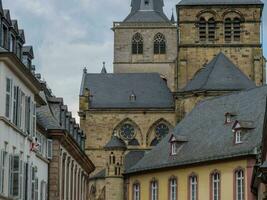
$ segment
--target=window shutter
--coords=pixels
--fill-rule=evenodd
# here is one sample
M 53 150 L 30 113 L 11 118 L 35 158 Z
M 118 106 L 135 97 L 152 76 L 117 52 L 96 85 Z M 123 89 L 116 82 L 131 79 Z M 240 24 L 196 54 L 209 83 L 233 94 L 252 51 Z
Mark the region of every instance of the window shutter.
M 48 139 L 47 142 L 47 158 L 51 160 L 52 158 L 52 150 L 53 146 L 51 145 L 53 145 L 53 141 L 50 139 Z
M 9 186 L 9 196 L 10 196 L 14 195 L 12 194 L 13 184 L 13 167 L 12 169 L 13 165 L 13 156 L 11 155 L 9 155 L 9 182 L 8 180 Z
M 11 110 L 12 94 L 12 80 L 8 78 L 6 78 L 6 98 L 5 111 L 5 115 L 9 120 L 11 117 Z
M 36 137 L 36 105 L 33 101 L 32 103 L 32 133 L 33 137 Z
M 0 154 L 0 193 L 3 193 L 2 189 L 3 187 L 3 183 L 4 185 L 3 180 L 3 173 L 2 172 L 4 167 L 3 164 L 4 155 L 2 154 L 5 152 L 1 151 Z
M 20 171 L 20 159 L 19 155 L 14 155 L 13 158 L 12 175 L 12 182 L 13 180 L 12 187 L 12 196 L 15 197 L 19 197 L 19 187 Z

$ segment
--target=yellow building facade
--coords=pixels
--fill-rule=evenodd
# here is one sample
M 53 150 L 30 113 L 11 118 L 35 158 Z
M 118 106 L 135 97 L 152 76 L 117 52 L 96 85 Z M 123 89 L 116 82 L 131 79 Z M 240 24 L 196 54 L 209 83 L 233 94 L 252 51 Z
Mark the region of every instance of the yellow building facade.
M 245 195 L 247 200 L 251 200 L 254 199 L 251 193 L 250 189 L 252 173 L 254 166 L 255 162 L 253 160 L 245 159 L 239 159 L 241 160 L 214 162 L 216 163 L 207 163 L 201 164 L 194 166 L 184 166 L 179 168 L 162 170 L 141 174 L 135 175 L 130 177 L 128 183 L 129 183 L 128 188 L 128 200 L 135 200 L 133 195 L 134 193 L 133 189 L 135 184 L 140 184 L 140 200 L 151 200 L 151 181 L 157 180 L 158 184 L 158 200 L 170 200 L 170 180 L 175 177 L 177 180 L 177 199 L 185 200 L 190 199 L 189 193 L 190 187 L 189 179 L 192 174 L 196 175 L 198 183 L 197 200 L 205 200 L 212 199 L 212 174 L 215 172 L 219 172 L 220 176 L 220 190 L 219 194 L 220 196 L 219 200 L 227 200 L 234 199 L 235 191 L 235 171 L 242 169 L 245 175 L 244 177 Z

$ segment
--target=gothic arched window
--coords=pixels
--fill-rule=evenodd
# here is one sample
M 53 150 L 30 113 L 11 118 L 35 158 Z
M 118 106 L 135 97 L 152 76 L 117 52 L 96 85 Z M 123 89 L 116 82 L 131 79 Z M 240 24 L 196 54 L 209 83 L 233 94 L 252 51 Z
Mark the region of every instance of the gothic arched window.
M 135 33 L 132 39 L 132 54 L 143 54 L 143 38 L 141 34 L 140 33 L 136 33 L 136 35 Z
M 208 21 L 208 40 L 210 41 L 214 41 L 215 39 L 215 32 L 216 24 L 214 18 L 210 18 Z
M 166 136 L 169 132 L 169 128 L 166 124 L 162 123 L 161 123 L 157 125 L 156 128 L 155 133 L 156 131 L 156 135 L 158 138 L 162 138 Z
M 233 24 L 233 33 L 234 41 L 240 41 L 241 26 L 241 21 L 237 16 L 235 19 L 234 17 Z
M 127 140 L 131 140 L 133 139 L 135 134 L 135 130 L 132 124 L 126 123 L 125 124 L 124 123 L 120 129 L 120 135 L 121 135 L 123 139 Z
M 207 39 L 206 34 L 206 24 L 207 26 L 205 18 L 201 17 L 199 20 L 199 37 L 200 41 L 206 41 L 206 37 Z
M 163 34 L 159 33 L 157 33 L 154 38 L 154 54 L 165 54 L 166 52 L 166 43 L 165 36 Z

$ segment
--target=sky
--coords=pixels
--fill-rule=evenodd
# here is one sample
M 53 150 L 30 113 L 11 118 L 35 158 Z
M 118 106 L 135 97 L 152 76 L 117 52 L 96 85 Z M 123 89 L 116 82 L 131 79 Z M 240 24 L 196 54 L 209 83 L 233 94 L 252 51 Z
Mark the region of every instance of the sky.
M 79 90 L 81 82 L 83 68 L 86 67 L 89 73 L 100 73 L 102 66 L 102 62 L 106 61 L 106 67 L 108 72 L 112 72 L 113 54 L 113 32 L 111 29 L 114 21 L 122 21 L 130 12 L 130 0 L 2 0 L 4 9 L 10 9 L 11 19 L 18 19 L 19 29 L 25 29 L 26 45 L 32 45 L 34 49 L 35 58 L 33 62 L 36 66 L 36 73 L 41 73 L 43 79 L 47 81 L 48 85 L 52 90 L 54 95 L 64 98 L 64 103 L 68 105 L 69 109 L 77 119 L 78 106 L 79 104 Z M 170 17 L 173 9 L 175 12 L 175 6 L 180 0 L 165 0 L 165 6 L 164 8 L 166 15 Z M 267 12 L 265 8 L 263 17 L 264 25 L 264 37 L 263 44 L 266 57 L 267 37 Z

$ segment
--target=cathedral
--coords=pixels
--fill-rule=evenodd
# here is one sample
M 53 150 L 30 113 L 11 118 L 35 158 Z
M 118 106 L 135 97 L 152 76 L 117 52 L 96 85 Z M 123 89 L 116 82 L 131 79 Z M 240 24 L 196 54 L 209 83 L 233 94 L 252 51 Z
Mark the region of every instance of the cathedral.
M 252 177 L 254 159 L 251 154 L 240 154 L 250 151 L 253 145 L 248 142 L 243 148 L 241 143 L 252 135 L 263 133 L 257 127 L 263 124 L 264 115 L 259 114 L 262 110 L 257 107 L 246 108 L 248 101 L 263 106 L 262 97 L 267 94 L 267 89 L 263 86 L 266 81 L 265 60 L 262 47 L 262 14 L 264 5 L 261 0 L 182 0 L 176 4 L 177 19 L 164 15 L 164 0 L 132 0 L 130 13 L 123 21 L 113 23 L 114 41 L 114 58 L 113 73 L 108 73 L 104 66 L 99 74 L 88 73 L 84 68 L 81 84 L 79 104 L 80 125 L 87 137 L 85 147 L 86 153 L 97 168 L 90 178 L 90 200 L 110 200 L 171 199 L 206 200 L 209 193 L 212 200 L 230 199 L 234 196 L 235 200 L 254 199 L 250 189 L 250 181 L 241 184 L 246 173 L 246 180 Z M 201 174 L 211 174 L 203 171 L 212 169 L 216 170 L 211 173 L 214 181 L 212 193 L 199 187 L 209 188 L 209 179 Z M 224 145 L 212 144 L 222 137 L 214 129 L 235 134 L 234 139 L 224 135 Z M 236 181 L 230 180 L 229 171 L 236 170 L 237 181 L 232 188 L 243 188 L 236 192 L 229 186 Z M 217 133 L 212 136 L 202 130 L 206 128 Z M 228 174 L 223 183 L 218 182 L 224 173 Z M 184 179 L 184 185 L 178 187 L 178 179 Z M 253 141 L 258 144 L 261 137 L 255 137 Z M 188 176 L 190 188 L 186 189 Z M 247 119 L 246 115 L 251 115 L 252 119 Z M 213 112 L 207 117 L 207 111 Z M 192 137 L 194 131 L 199 133 Z M 250 95 L 255 95 L 254 100 Z M 227 157 L 228 153 L 233 157 Z

